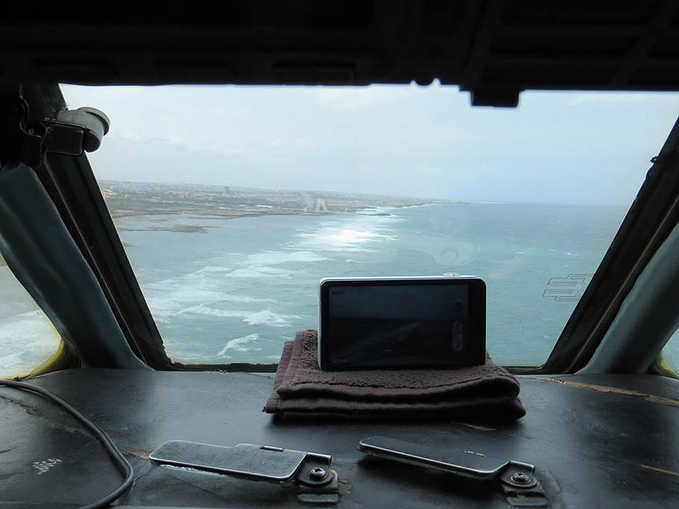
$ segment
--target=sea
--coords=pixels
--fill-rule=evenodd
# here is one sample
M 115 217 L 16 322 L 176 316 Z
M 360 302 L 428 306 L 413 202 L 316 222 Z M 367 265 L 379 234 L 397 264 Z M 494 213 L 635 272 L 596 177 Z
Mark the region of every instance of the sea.
M 116 218 L 115 224 L 171 359 L 184 363 L 277 363 L 284 341 L 292 339 L 296 331 L 318 326 L 319 282 L 324 277 L 474 275 L 484 279 L 487 286 L 487 349 L 497 363 L 514 366 L 537 366 L 547 359 L 563 328 L 601 260 L 627 211 L 624 207 L 493 203 L 455 203 L 389 208 L 372 208 L 353 215 L 265 215 L 232 219 L 188 214 L 140 215 Z M 59 342 L 53 328 L 4 265 L 0 268 L 0 375 L 21 372 L 49 356 Z M 679 361 L 679 341 L 672 340 L 666 349 L 674 361 Z
M 266 215 L 233 219 L 178 214 L 122 217 L 115 220 L 127 252 L 171 358 L 184 363 L 278 362 L 284 341 L 294 338 L 295 331 L 318 326 L 319 282 L 323 277 L 477 275 L 487 283 L 487 349 L 497 362 L 507 365 L 539 365 L 546 360 L 626 213 L 625 207 L 490 203 L 455 203 L 366 210 L 357 215 Z

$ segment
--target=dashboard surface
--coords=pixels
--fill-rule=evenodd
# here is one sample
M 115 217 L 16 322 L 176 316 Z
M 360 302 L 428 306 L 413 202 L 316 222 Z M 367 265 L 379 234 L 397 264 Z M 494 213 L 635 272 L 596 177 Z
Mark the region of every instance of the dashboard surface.
M 182 440 L 229 446 L 244 442 L 333 455 L 332 468 L 338 472 L 340 500 L 334 507 L 511 507 L 496 485 L 461 481 L 447 473 L 365 456 L 356 449 L 359 441 L 375 434 L 429 446 L 441 451 L 470 450 L 532 464 L 552 507 L 643 507 L 672 506 L 679 497 L 679 381 L 650 375 L 603 375 L 521 376 L 521 398 L 528 412 L 524 418 L 512 423 L 484 422 L 279 422 L 261 411 L 273 385 L 273 375 L 205 372 L 159 372 L 138 370 L 76 369 L 49 374 L 30 381 L 64 398 L 105 430 L 134 465 L 136 480 L 132 490 L 117 503 L 124 507 L 302 507 L 293 490 L 279 485 L 156 465 L 147 458 L 150 452 L 167 440 Z M 73 507 L 96 501 L 120 484 L 122 478 L 102 447 L 73 417 L 40 396 L 0 386 L 0 507 Z

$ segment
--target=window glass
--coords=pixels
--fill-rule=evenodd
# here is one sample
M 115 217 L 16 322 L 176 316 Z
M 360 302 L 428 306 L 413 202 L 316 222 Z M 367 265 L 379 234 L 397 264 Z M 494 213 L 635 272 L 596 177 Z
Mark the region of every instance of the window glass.
M 0 378 L 7 378 L 19 375 L 26 375 L 48 361 L 56 352 L 60 343 L 60 337 L 47 318 L 20 283 L 16 279 L 0 255 Z
M 69 107 L 92 106 L 104 110 L 113 124 L 101 148 L 90 157 L 104 196 L 172 360 L 188 363 L 275 362 L 294 331 L 318 325 L 318 282 L 325 276 L 429 276 L 456 273 L 481 276 L 488 285 L 487 326 L 488 350 L 498 363 L 537 366 L 545 361 L 602 258 L 679 112 L 678 94 L 524 92 L 518 109 L 470 108 L 468 95 L 436 84 L 432 86 L 376 86 L 360 88 L 304 87 L 135 87 L 113 88 L 63 87 Z
M 679 373 L 679 330 L 677 330 L 668 341 L 663 350 L 663 354 L 665 358 L 671 365 L 675 372 Z

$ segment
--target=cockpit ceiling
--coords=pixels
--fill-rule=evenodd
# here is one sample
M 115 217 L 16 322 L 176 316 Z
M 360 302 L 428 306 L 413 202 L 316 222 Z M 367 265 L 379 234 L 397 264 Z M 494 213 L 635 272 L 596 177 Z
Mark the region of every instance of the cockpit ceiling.
M 443 0 L 296 0 L 284 1 L 228 1 L 166 2 L 156 9 L 125 8 L 123 3 L 99 4 L 96 9 L 85 10 L 81 4 L 41 3 L 39 8 L 23 2 L 3 6 L 0 18 L 0 78 L 4 81 L 54 80 L 82 84 L 157 84 L 180 83 L 367 85 L 373 83 L 429 83 L 436 79 L 472 92 L 474 104 L 515 106 L 520 91 L 530 89 L 629 90 L 679 90 L 679 2 L 668 0 L 570 0 L 459 1 Z

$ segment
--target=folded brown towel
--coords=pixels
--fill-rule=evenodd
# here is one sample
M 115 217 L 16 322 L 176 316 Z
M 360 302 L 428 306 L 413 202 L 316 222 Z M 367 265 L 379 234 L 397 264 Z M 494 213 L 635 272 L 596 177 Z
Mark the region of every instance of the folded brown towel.
M 488 355 L 484 365 L 455 369 L 332 371 L 320 371 L 317 362 L 317 332 L 314 328 L 297 332 L 294 341 L 285 343 L 274 384 L 274 391 L 264 407 L 264 411 L 286 417 L 296 417 L 368 419 L 384 418 L 515 419 L 525 416 L 525 409 L 517 397 L 520 387 L 518 380 L 501 367 L 495 365 Z

